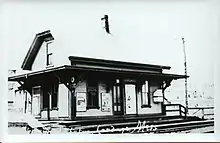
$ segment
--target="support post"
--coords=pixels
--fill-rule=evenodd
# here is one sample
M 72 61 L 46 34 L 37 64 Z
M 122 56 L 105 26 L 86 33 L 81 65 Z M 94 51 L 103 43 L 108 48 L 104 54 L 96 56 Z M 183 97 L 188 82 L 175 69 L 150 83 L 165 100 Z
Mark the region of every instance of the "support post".
M 71 118 L 72 120 L 76 120 L 76 99 L 75 88 L 72 88 L 71 91 L 71 101 L 72 99 L 71 106 Z
M 164 106 L 165 99 L 164 101 L 165 95 L 165 90 L 163 86 L 162 88 L 162 94 L 163 98 L 162 109 L 162 114 L 165 115 L 166 115 L 165 104 Z
M 181 110 L 181 106 L 179 106 L 179 110 L 180 118 L 182 115 Z
M 50 105 L 51 101 L 51 97 L 49 91 L 48 94 L 48 110 L 47 111 L 48 121 L 50 121 L 50 109 L 51 103 Z
M 185 45 L 185 41 L 183 37 L 182 39 L 183 45 L 184 59 L 185 74 L 185 97 L 186 111 L 186 116 L 188 113 L 188 94 L 187 91 L 188 93 L 187 88 L 187 68 L 186 55 Z
M 205 115 L 204 112 L 204 108 L 202 108 L 202 118 L 203 120 Z
M 27 91 L 25 91 L 25 108 L 24 113 L 27 113 L 27 108 L 28 104 L 27 99 Z
M 165 116 L 166 112 L 166 107 L 164 105 L 165 100 L 164 100 L 165 98 L 168 103 L 172 103 L 166 99 L 165 96 L 165 92 L 166 88 L 168 88 L 171 84 L 170 85 L 171 81 L 172 80 L 167 80 L 162 82 L 162 87 L 160 88 L 162 88 L 163 102 L 162 108 L 162 112 L 165 112 L 163 113 Z
M 31 92 L 31 115 L 33 115 L 33 94 Z

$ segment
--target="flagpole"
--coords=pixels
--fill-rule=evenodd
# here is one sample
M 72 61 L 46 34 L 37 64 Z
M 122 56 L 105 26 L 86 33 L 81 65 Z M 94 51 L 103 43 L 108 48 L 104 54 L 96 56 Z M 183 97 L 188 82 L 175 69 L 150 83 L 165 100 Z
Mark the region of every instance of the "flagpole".
M 185 74 L 185 102 L 186 106 L 185 104 L 186 110 L 186 116 L 188 113 L 188 96 L 187 81 L 187 68 L 186 53 L 185 44 L 185 40 L 186 39 L 182 38 L 183 46 L 184 60 Z

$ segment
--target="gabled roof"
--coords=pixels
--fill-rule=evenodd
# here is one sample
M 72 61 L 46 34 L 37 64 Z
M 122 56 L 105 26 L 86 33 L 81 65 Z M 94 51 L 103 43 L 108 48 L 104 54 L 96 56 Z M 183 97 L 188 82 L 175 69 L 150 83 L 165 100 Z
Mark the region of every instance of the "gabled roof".
M 33 63 L 40 49 L 40 48 L 44 41 L 45 42 L 49 41 L 54 40 L 54 38 L 51 33 L 50 30 L 48 30 L 37 34 L 36 35 L 29 49 L 27 54 L 26 55 L 21 67 L 24 70 L 31 70 Z

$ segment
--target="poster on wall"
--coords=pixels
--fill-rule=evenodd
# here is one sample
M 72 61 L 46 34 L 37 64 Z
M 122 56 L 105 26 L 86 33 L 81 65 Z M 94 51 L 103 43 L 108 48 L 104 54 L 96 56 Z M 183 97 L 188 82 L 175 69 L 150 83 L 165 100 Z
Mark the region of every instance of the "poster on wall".
M 111 97 L 109 93 L 102 93 L 101 95 L 102 99 L 101 97 L 102 100 L 101 104 L 102 102 L 101 111 L 104 112 L 110 112 L 111 106 Z
M 77 100 L 76 98 L 77 102 L 76 100 L 77 104 L 77 111 L 82 112 L 86 111 L 86 103 L 87 105 L 86 100 L 86 93 L 76 93 L 76 96 Z

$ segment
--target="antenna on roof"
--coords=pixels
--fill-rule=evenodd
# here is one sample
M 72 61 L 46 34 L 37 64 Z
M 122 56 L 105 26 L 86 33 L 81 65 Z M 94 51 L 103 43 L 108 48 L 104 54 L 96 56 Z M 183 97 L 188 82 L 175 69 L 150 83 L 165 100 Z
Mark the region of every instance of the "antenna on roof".
M 105 27 L 104 27 L 107 33 L 110 34 L 111 34 L 110 31 L 109 26 L 108 15 L 104 15 L 104 17 L 100 19 L 105 21 Z

